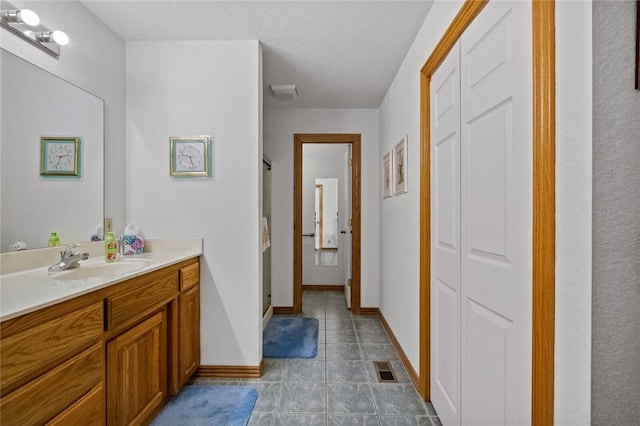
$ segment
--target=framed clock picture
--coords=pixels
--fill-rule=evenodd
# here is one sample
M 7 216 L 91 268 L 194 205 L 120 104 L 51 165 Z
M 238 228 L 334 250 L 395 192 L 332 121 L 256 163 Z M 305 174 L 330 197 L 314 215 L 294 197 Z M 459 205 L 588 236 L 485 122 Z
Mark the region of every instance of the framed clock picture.
M 40 162 L 40 175 L 45 176 L 55 176 L 80 177 L 80 158 L 81 154 L 80 147 L 80 139 L 76 137 L 41 137 Z
M 211 139 L 209 135 L 203 136 L 177 137 L 170 137 L 170 172 L 171 176 L 184 177 L 211 177 Z

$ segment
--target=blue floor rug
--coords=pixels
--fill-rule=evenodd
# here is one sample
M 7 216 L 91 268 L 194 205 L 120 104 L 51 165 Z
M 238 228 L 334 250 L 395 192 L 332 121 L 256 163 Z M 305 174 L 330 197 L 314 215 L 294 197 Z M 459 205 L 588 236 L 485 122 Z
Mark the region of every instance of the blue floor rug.
M 199 426 L 209 425 L 232 426 L 246 426 L 249 420 L 258 395 L 257 390 L 251 387 L 243 386 L 233 386 L 193 385 L 184 387 L 163 409 L 150 425 L 155 426 Z
M 314 318 L 290 317 L 273 317 L 268 323 L 263 332 L 263 356 L 266 358 L 312 358 L 317 356 L 318 350 L 318 335 L 319 321 Z

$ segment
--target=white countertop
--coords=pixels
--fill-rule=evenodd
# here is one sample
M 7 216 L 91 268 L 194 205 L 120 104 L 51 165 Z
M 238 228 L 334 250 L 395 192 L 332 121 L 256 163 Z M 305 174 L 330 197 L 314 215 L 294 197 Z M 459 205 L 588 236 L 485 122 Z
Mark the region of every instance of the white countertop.
M 11 319 L 73 298 L 127 280 L 187 259 L 202 255 L 202 238 L 189 238 L 185 239 L 145 239 L 145 251 L 144 255 L 127 256 L 115 263 L 105 264 L 102 249 L 102 243 L 93 243 L 80 247 L 91 254 L 87 261 L 80 261 L 80 267 L 74 270 L 48 273 L 48 266 L 41 266 L 0 275 L 0 321 Z M 14 260 L 7 255 L 0 260 L 9 264 Z M 42 256 L 37 253 L 21 254 L 21 256 Z M 34 257 L 33 264 L 38 265 L 42 261 Z M 24 258 L 19 260 L 24 264 Z

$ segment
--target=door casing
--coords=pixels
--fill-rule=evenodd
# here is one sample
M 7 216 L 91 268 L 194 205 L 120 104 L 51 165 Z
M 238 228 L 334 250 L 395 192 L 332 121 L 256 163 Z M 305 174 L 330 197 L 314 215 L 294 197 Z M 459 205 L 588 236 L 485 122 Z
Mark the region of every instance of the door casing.
M 352 253 L 351 259 L 352 283 L 352 310 L 353 314 L 359 314 L 361 306 L 360 269 L 361 262 L 360 255 L 361 213 L 360 203 L 361 183 L 361 134 L 294 134 L 294 228 L 293 255 L 294 259 L 293 266 L 293 313 L 302 313 L 302 181 L 303 159 L 303 144 L 350 144 L 352 148 Z

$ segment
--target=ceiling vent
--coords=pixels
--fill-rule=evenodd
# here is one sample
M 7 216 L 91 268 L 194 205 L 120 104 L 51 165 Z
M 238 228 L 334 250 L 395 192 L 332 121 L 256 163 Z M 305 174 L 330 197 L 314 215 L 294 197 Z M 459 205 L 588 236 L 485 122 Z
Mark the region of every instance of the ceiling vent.
M 295 84 L 288 84 L 284 85 L 271 85 L 269 86 L 273 96 L 282 101 L 291 101 L 297 98 L 298 94 L 297 89 Z

